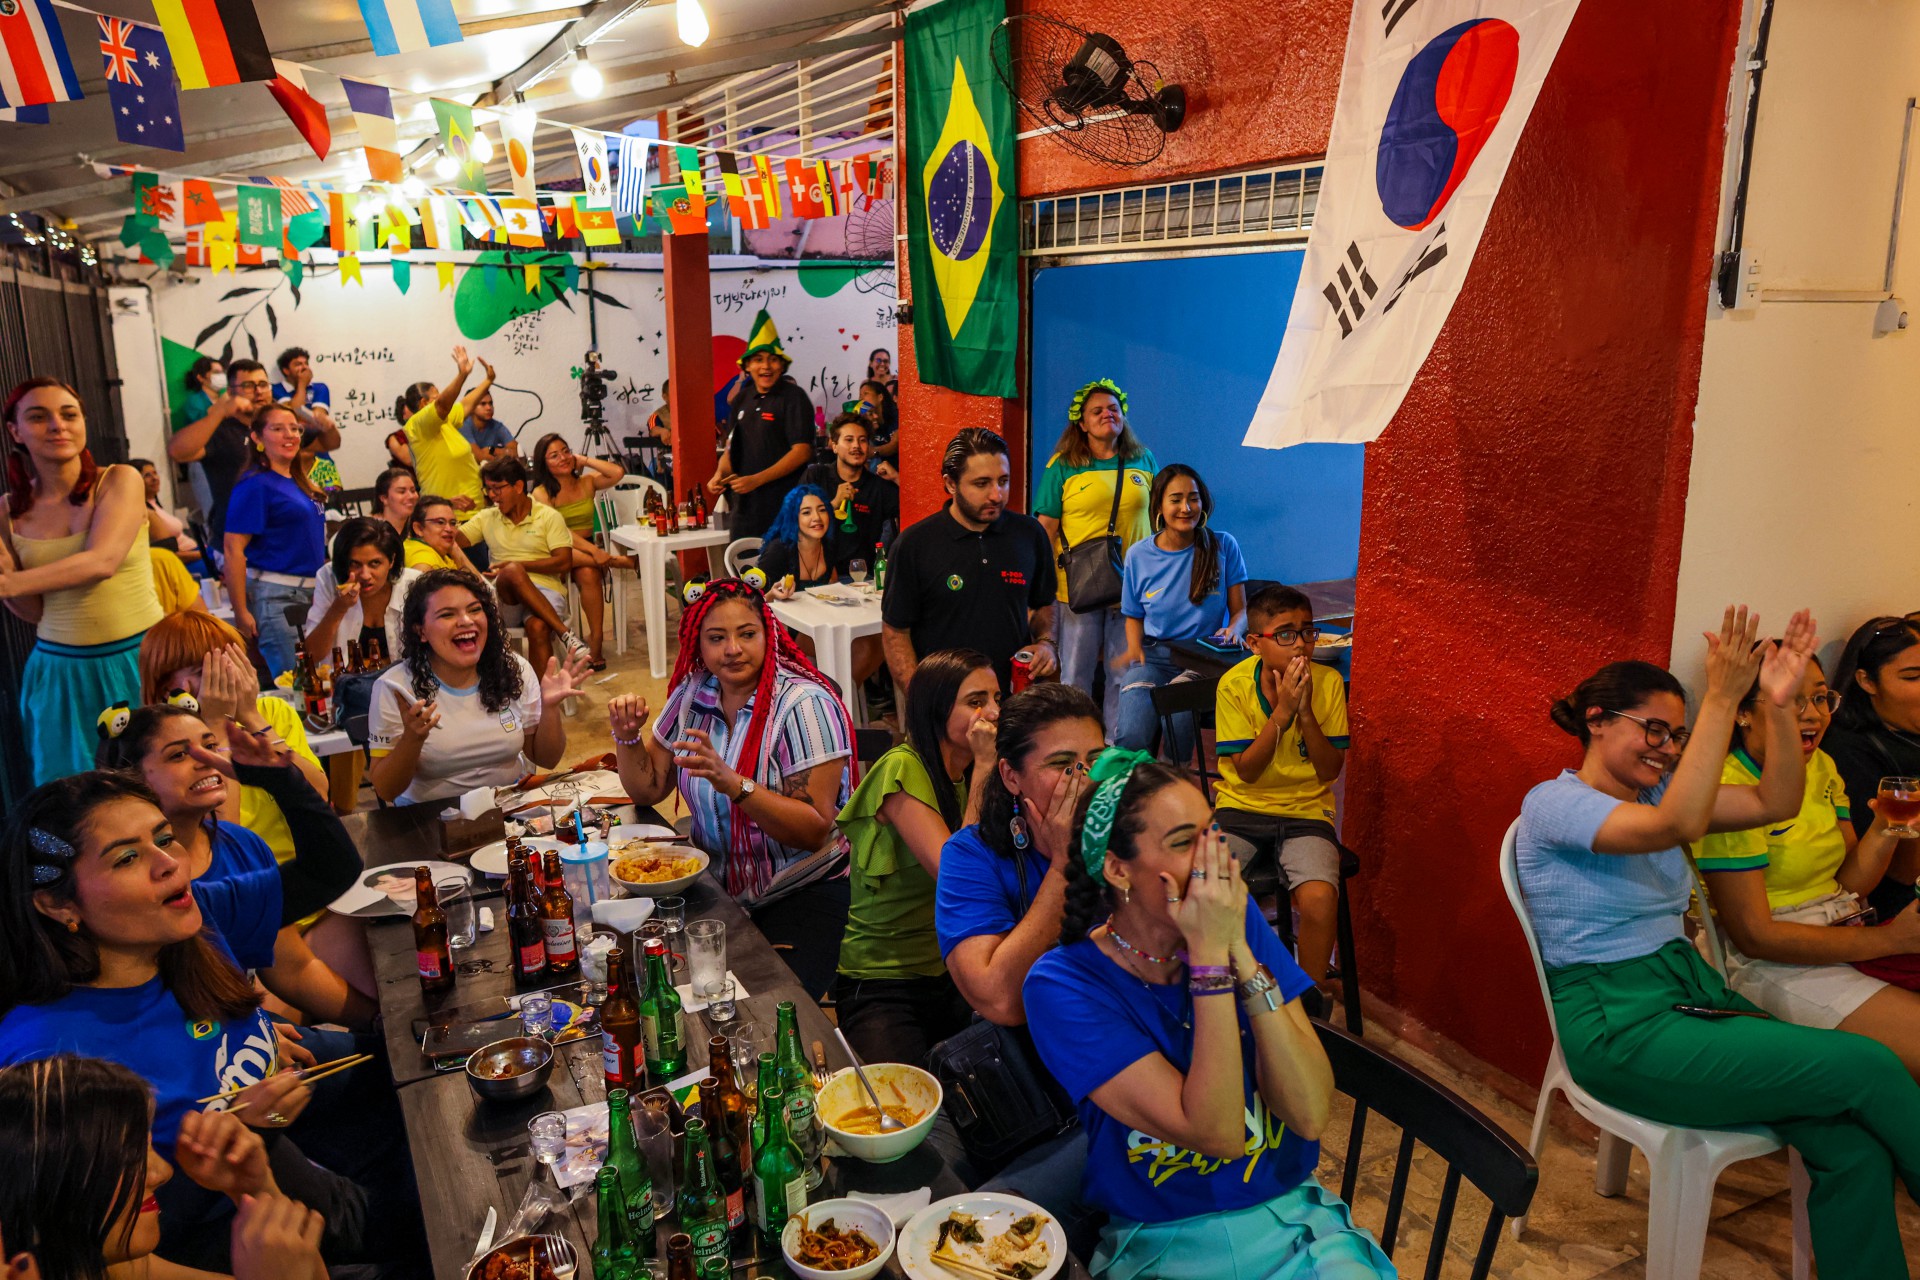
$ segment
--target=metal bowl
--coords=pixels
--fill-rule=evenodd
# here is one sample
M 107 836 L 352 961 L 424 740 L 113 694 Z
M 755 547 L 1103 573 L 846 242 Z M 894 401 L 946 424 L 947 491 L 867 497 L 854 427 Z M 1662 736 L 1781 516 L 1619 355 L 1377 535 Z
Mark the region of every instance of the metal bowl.
M 531 1256 L 548 1264 L 557 1276 L 574 1276 L 578 1274 L 578 1255 L 565 1237 L 549 1236 L 520 1236 L 498 1245 L 475 1257 L 467 1266 L 464 1280 L 479 1280 L 485 1273 L 487 1264 L 496 1258 L 505 1258 L 523 1262 Z
M 553 1047 L 545 1040 L 533 1037 L 516 1036 L 491 1043 L 475 1051 L 466 1061 L 465 1070 L 469 1085 L 480 1098 L 491 1101 L 512 1101 L 531 1096 L 544 1088 L 551 1074 L 553 1062 Z M 497 1067 L 502 1064 L 511 1065 L 514 1073 L 497 1079 L 481 1072 L 484 1067 Z

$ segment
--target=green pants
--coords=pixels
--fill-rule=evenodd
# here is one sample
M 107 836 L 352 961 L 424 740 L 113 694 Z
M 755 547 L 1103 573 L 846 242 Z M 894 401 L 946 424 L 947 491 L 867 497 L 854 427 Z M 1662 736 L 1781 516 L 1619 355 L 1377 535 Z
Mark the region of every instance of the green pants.
M 1651 955 L 1627 961 L 1570 966 L 1548 974 L 1561 1046 L 1574 1080 L 1604 1102 L 1658 1122 L 1695 1127 L 1768 1125 L 1801 1154 L 1812 1181 L 1808 1205 L 1813 1248 L 1823 1274 L 1868 1280 L 1909 1278 L 1893 1202 L 1895 1173 L 1920 1196 L 1920 1089 L 1891 1049 L 1864 1036 L 1745 1017 L 1709 1020 L 1672 1011 L 1677 1003 L 1752 1010 L 1687 943 L 1675 940 Z

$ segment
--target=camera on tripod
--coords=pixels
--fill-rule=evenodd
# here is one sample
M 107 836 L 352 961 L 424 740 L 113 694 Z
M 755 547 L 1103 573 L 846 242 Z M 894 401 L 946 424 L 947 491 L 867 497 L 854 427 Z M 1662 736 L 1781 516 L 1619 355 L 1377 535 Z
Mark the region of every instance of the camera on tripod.
M 581 418 L 587 425 L 602 426 L 605 421 L 604 403 L 608 393 L 608 383 L 620 377 L 616 370 L 605 368 L 600 363 L 600 353 L 594 349 L 585 352 L 585 366 L 575 371 L 580 381 Z

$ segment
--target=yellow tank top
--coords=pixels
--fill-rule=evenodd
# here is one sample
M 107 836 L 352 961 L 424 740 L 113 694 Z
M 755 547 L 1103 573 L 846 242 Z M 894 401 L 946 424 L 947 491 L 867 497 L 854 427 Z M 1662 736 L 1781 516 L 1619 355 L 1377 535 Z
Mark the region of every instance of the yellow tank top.
M 107 580 L 84 587 L 65 588 L 43 593 L 43 614 L 36 633 L 43 640 L 77 646 L 106 644 L 146 632 L 164 616 L 154 586 L 147 530 L 141 525 L 124 559 Z M 88 534 L 84 532 L 54 539 L 36 539 L 15 534 L 13 541 L 24 568 L 39 568 L 84 550 Z
M 595 515 L 595 500 L 591 495 L 576 502 L 557 504 L 555 509 L 561 514 L 569 530 L 576 533 L 590 534 L 594 531 Z

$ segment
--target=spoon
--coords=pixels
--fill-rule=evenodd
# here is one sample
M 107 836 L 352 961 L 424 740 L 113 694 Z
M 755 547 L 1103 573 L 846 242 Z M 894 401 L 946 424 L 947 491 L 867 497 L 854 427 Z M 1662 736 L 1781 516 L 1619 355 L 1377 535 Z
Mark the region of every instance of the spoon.
M 848 1056 L 859 1079 L 869 1096 L 880 1118 L 880 1128 L 883 1133 L 902 1131 L 907 1127 L 885 1111 L 875 1090 L 865 1074 L 860 1058 L 855 1054 L 842 1031 L 836 1025 L 834 1032 Z

